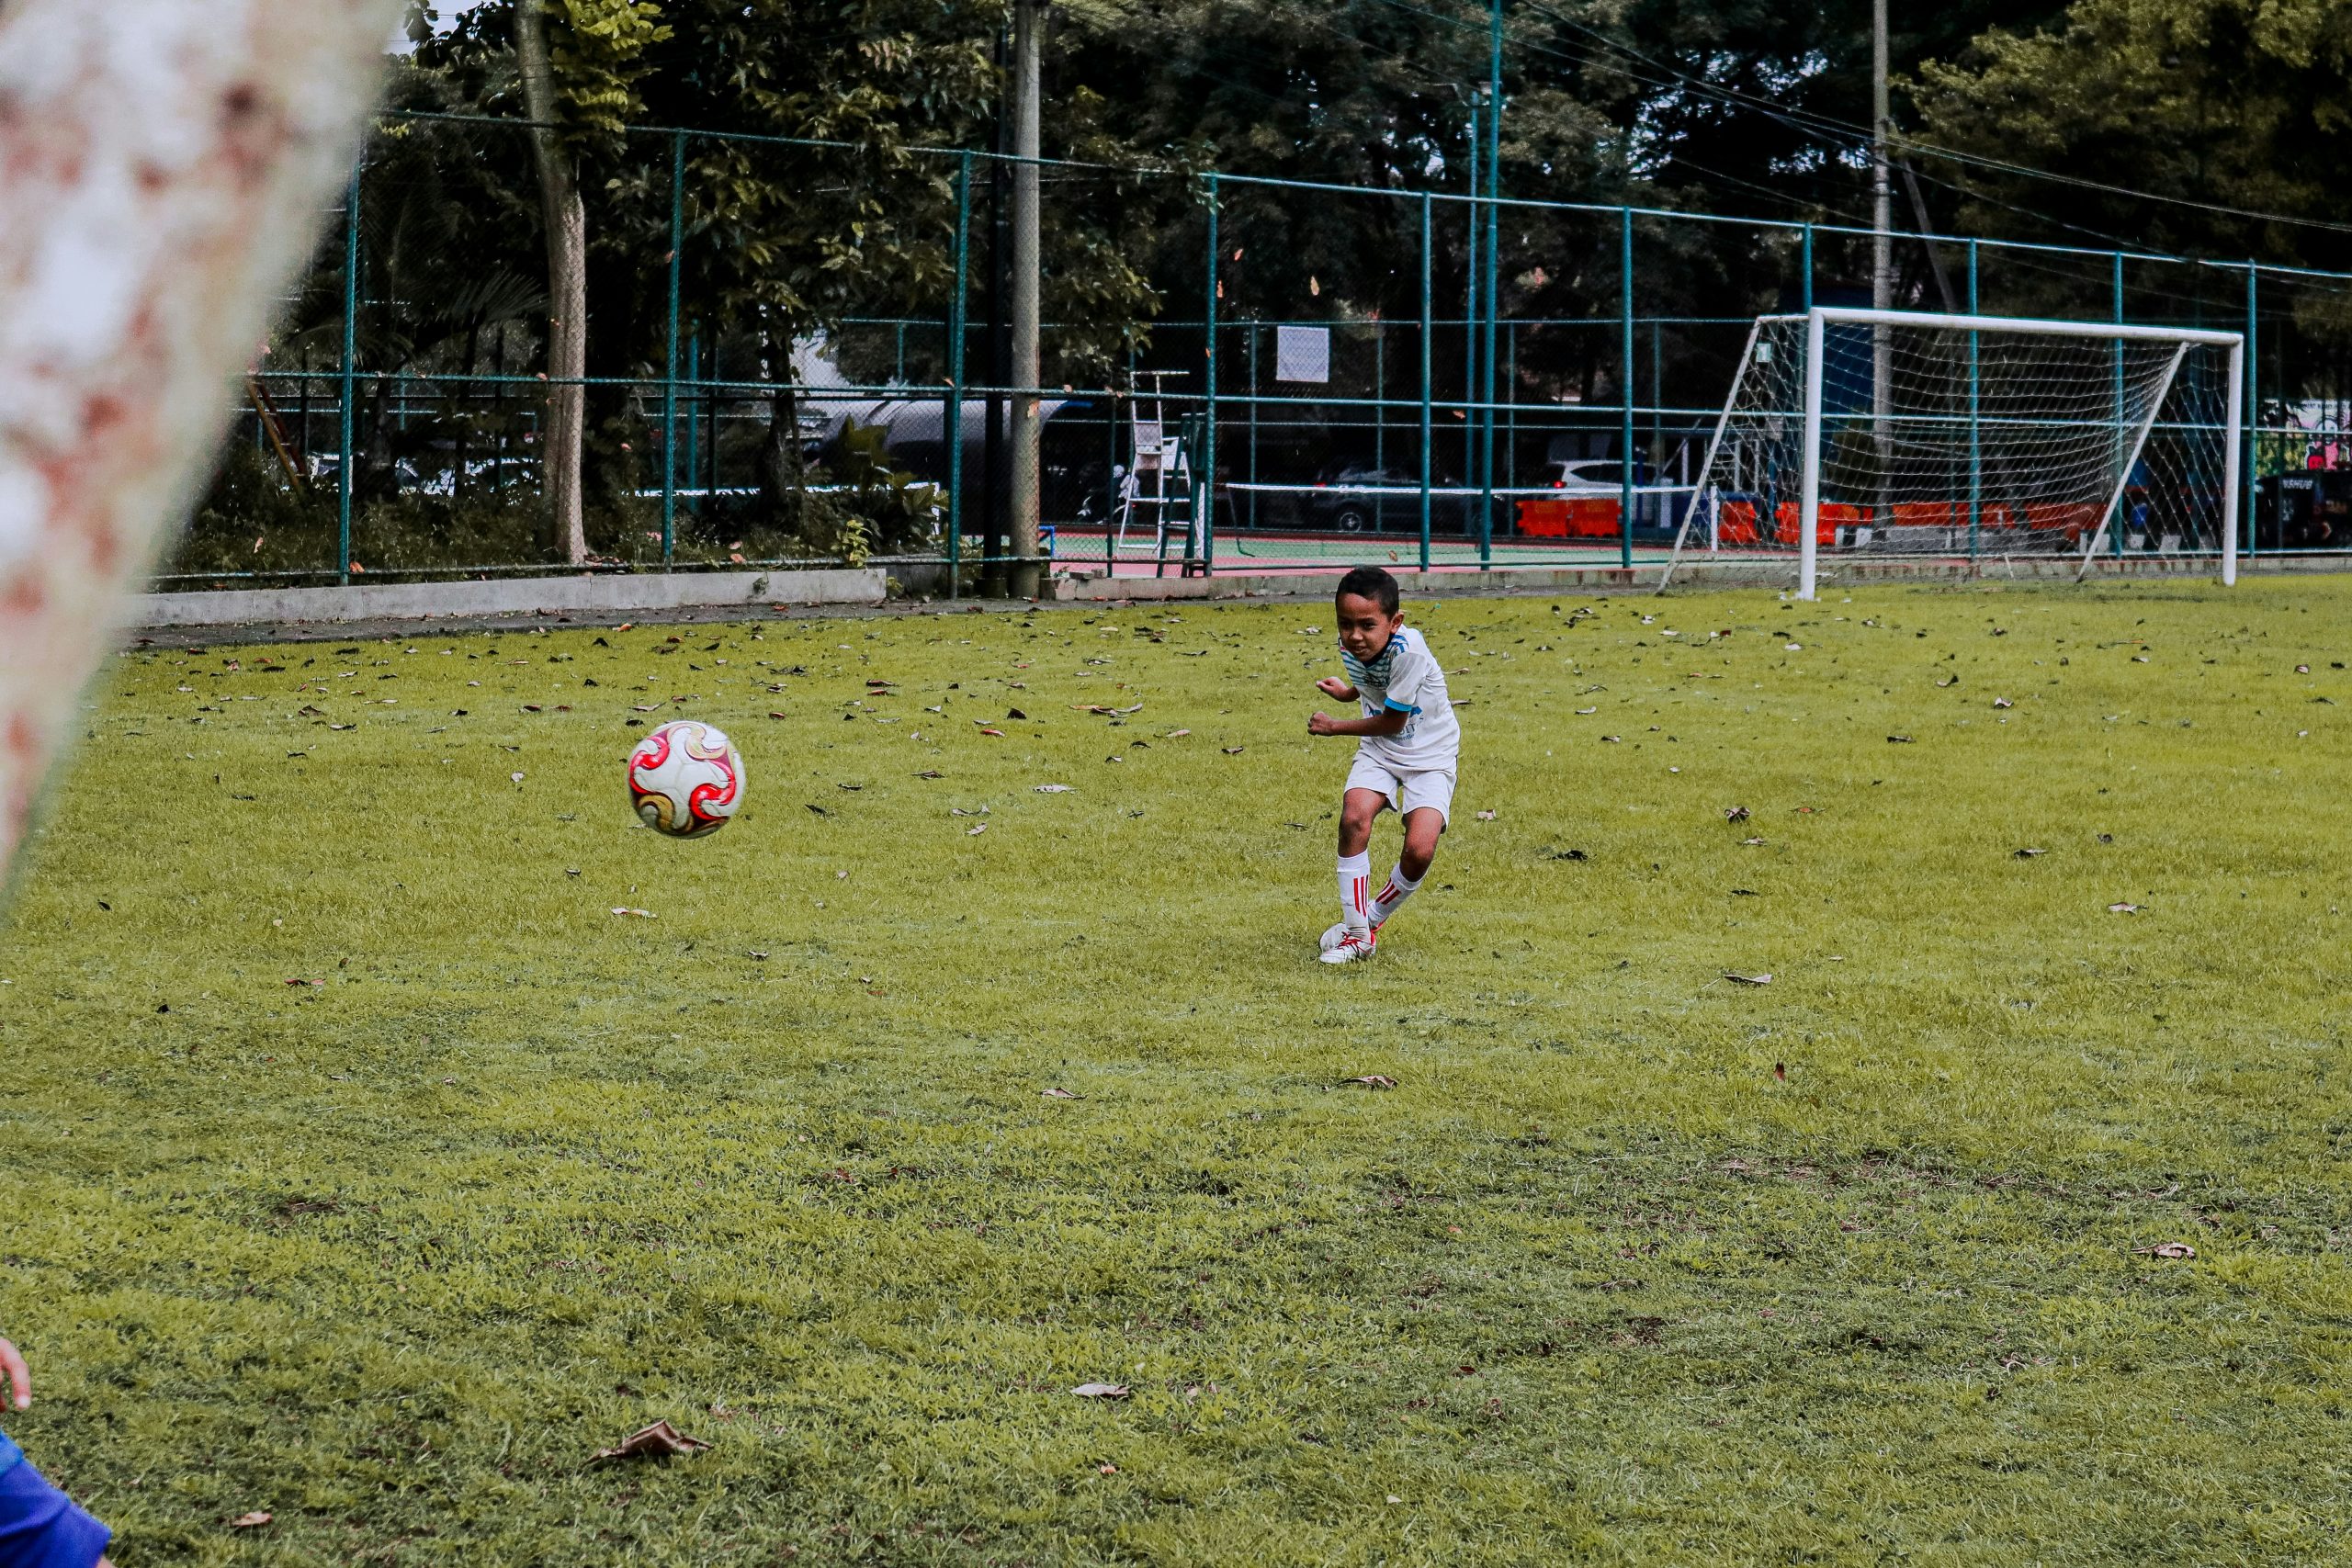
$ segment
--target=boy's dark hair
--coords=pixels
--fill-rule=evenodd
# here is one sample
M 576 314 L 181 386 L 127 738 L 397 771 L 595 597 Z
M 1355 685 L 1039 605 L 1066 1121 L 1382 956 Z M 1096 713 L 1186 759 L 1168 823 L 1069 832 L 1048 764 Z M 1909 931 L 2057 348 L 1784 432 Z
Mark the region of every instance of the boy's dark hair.
M 1334 597 L 1353 595 L 1376 601 L 1385 615 L 1394 616 L 1397 613 L 1400 603 L 1400 588 L 1392 574 L 1378 567 L 1363 566 L 1350 570 L 1338 582 Z

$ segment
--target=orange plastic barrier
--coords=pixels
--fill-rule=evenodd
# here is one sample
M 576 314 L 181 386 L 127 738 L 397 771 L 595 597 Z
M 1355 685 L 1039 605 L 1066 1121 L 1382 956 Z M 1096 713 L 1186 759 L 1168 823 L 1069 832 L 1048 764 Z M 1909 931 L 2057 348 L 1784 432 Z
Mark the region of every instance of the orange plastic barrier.
M 1518 525 L 1521 535 L 1532 537 L 1575 538 L 1616 538 L 1621 533 L 1619 502 L 1607 498 L 1566 498 L 1523 500 L 1518 505 Z

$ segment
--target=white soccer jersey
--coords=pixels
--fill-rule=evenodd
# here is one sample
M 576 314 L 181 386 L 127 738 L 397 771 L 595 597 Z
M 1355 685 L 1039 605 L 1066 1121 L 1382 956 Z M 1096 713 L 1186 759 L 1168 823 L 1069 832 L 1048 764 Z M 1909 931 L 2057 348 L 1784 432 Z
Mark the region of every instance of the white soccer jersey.
M 1436 769 L 1450 773 L 1456 769 L 1461 729 L 1451 705 L 1442 670 L 1419 632 L 1400 626 L 1379 655 L 1365 662 L 1340 649 L 1345 675 L 1361 695 L 1363 715 L 1369 718 L 1388 711 L 1408 714 L 1403 730 L 1393 737 L 1363 737 L 1359 749 L 1399 774 Z

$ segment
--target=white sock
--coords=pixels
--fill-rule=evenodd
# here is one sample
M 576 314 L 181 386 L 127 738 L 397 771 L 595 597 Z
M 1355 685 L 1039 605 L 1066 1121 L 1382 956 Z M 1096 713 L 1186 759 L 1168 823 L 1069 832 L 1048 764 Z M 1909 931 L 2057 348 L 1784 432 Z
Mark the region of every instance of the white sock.
M 1337 862 L 1338 885 L 1343 913 L 1343 921 L 1351 931 L 1367 931 L 1370 926 L 1369 882 L 1370 863 L 1368 852 L 1360 852 L 1351 856 L 1340 855 Z
M 1408 878 L 1402 873 L 1401 865 L 1392 872 L 1385 885 L 1371 903 L 1370 917 L 1374 924 L 1385 923 L 1394 913 L 1421 885 L 1420 880 Z

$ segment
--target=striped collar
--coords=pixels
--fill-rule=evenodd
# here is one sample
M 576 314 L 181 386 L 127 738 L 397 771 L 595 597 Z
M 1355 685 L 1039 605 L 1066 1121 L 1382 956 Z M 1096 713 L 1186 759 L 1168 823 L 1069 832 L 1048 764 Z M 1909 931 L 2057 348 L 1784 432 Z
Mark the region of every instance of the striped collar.
M 1340 651 L 1343 664 L 1354 682 L 1367 682 L 1385 690 L 1389 683 L 1396 660 L 1403 646 L 1407 628 L 1399 627 L 1390 637 L 1382 650 L 1370 660 L 1361 660 L 1342 648 Z

